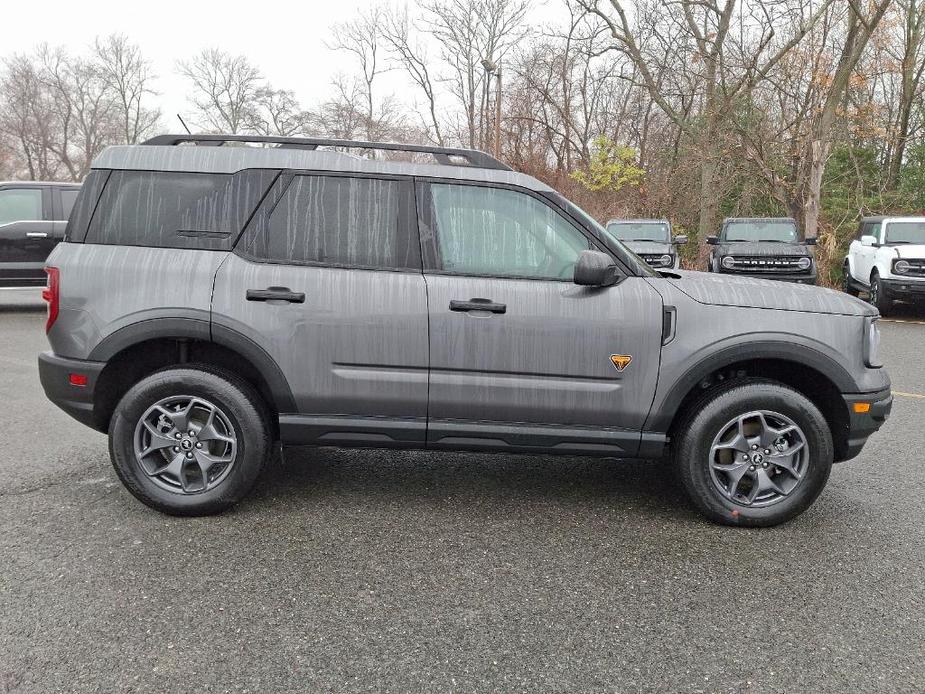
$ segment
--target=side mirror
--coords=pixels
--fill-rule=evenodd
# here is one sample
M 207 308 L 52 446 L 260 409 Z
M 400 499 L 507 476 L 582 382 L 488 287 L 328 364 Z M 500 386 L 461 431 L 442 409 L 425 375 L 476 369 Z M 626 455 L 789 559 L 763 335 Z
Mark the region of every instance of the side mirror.
M 873 247 L 878 245 L 876 237 L 871 235 L 863 235 L 860 240 L 862 245 L 866 247 Z
M 674 245 L 684 245 L 688 243 L 688 237 L 685 235 L 678 235 L 674 237 L 673 242 Z
M 718 237 L 714 235 L 710 235 L 712 236 L 707 236 L 706 241 L 708 245 L 717 245 L 718 243 Z
M 601 252 L 589 250 L 585 250 L 580 253 L 574 272 L 574 283 L 578 285 L 599 287 L 610 286 L 616 283 L 620 277 L 618 267 L 611 257 Z
M 817 245 L 817 238 L 815 237 L 808 237 L 804 239 L 804 244 L 808 246 L 813 246 Z

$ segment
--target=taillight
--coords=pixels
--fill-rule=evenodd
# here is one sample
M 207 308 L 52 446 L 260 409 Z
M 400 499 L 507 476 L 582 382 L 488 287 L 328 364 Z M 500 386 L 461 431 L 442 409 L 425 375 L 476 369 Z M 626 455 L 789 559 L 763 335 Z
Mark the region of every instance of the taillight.
M 48 304 L 48 316 L 46 326 L 46 333 L 51 329 L 59 314 L 60 292 L 60 273 L 58 268 L 49 266 L 44 268 L 47 275 L 47 285 L 42 293 L 42 297 Z

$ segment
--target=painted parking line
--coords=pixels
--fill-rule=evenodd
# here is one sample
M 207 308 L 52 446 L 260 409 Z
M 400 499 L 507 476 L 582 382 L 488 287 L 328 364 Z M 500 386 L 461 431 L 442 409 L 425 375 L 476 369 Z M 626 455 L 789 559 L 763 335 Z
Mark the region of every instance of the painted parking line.
M 921 325 L 925 325 L 925 321 L 905 319 L 895 319 L 881 318 L 879 322 L 895 323 L 899 323 Z
M 892 393 L 895 396 L 918 399 L 925 399 L 925 394 L 913 393 L 908 393 L 894 390 Z

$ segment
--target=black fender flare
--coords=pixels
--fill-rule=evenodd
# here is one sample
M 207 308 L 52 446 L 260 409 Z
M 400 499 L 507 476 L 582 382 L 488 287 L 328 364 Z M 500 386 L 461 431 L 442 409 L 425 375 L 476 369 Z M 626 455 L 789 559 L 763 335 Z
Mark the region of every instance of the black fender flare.
M 833 358 L 814 348 L 798 342 L 776 341 L 761 341 L 724 347 L 698 361 L 684 372 L 667 390 L 663 397 L 657 396 L 645 426 L 645 431 L 667 432 L 671 425 L 684 399 L 701 380 L 710 374 L 739 362 L 764 359 L 793 362 L 818 372 L 831 381 L 841 393 L 858 392 L 859 388 L 849 372 Z
M 266 382 L 278 412 L 297 412 L 295 401 L 287 380 L 278 364 L 265 350 L 252 340 L 239 332 L 225 326 L 210 323 L 206 319 L 165 317 L 145 319 L 119 329 L 102 340 L 92 351 L 88 357 L 90 361 L 107 362 L 122 351 L 137 344 L 156 339 L 188 339 L 212 342 L 232 350 L 251 363 Z

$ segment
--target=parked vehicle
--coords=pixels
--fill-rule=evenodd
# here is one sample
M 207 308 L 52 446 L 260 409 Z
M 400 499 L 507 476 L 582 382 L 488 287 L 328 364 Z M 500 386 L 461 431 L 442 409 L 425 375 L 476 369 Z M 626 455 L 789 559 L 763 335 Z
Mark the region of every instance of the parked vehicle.
M 861 290 L 868 293 L 870 302 L 876 306 L 882 315 L 889 315 L 895 300 L 925 304 L 925 217 L 866 217 L 861 220 L 856 238 L 851 242 L 843 267 L 843 289 L 856 297 Z
M 614 219 L 607 222 L 606 227 L 607 234 L 622 243 L 647 263 L 650 267 L 675 269 L 679 267 L 680 261 L 677 247 L 687 243 L 688 239 L 685 235 L 672 236 L 672 228 L 669 220 L 659 219 Z
M 726 218 L 719 236 L 709 236 L 706 241 L 714 247 L 710 255 L 707 271 L 815 285 L 817 278 L 817 267 L 810 247 L 816 244 L 816 239 L 811 237 L 801 241 L 796 221 L 791 218 Z
M 694 505 L 715 522 L 766 526 L 793 518 L 814 502 L 834 462 L 854 458 L 891 411 L 890 381 L 879 360 L 876 309 L 841 292 L 693 272 L 657 273 L 609 236 L 602 226 L 551 188 L 480 152 L 431 147 L 291 138 L 186 135 L 157 137 L 144 145 L 109 147 L 95 160 L 68 225 L 67 238 L 48 259 L 48 337 L 52 350 L 39 356 L 40 379 L 49 398 L 80 421 L 108 434 L 114 468 L 130 492 L 161 512 L 190 515 L 217 512 L 240 500 L 254 484 L 277 440 L 285 444 L 422 448 L 659 459 L 668 452 Z M 358 159 L 324 147 L 409 151 L 434 163 Z M 274 146 L 222 146 L 242 141 Z
M 44 268 L 46 259 L 54 247 L 63 237 L 66 222 L 81 185 L 30 181 L 26 182 L 0 182 L 0 287 L 41 286 L 46 282 Z

